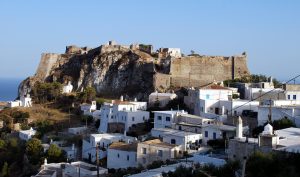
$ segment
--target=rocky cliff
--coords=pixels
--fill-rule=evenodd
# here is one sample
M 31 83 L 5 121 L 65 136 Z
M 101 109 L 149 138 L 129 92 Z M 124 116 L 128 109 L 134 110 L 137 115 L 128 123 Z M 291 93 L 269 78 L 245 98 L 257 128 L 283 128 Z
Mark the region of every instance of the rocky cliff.
M 81 48 L 74 46 L 67 46 L 65 54 L 58 54 L 48 53 L 42 54 L 41 60 L 35 75 L 24 80 L 19 87 L 19 94 L 23 95 L 31 91 L 31 89 L 36 82 L 50 82 L 57 81 L 61 83 L 65 83 L 71 81 L 76 91 L 80 91 L 89 86 L 95 87 L 99 95 L 118 97 L 122 95 L 132 98 L 136 97 L 140 100 L 146 100 L 148 95 L 155 90 L 159 90 L 164 91 L 171 87 L 197 86 L 211 82 L 215 80 L 219 81 L 249 74 L 246 62 L 246 55 L 235 57 L 209 57 L 203 56 L 174 58 L 170 57 L 166 58 L 156 58 L 158 53 L 153 53 L 151 44 L 145 51 L 145 44 L 141 50 L 136 45 L 128 46 L 119 45 L 112 43 L 107 45 L 101 45 L 100 47 L 92 49 L 85 47 Z

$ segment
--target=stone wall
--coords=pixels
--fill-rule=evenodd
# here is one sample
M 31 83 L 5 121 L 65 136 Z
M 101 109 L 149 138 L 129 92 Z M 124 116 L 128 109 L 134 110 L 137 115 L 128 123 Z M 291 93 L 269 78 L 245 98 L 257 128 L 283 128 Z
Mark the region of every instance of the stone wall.
M 154 89 L 157 91 L 163 92 L 170 87 L 170 75 L 166 74 L 159 73 L 155 73 L 153 77 L 154 78 L 153 82 L 154 80 Z
M 300 89 L 300 84 L 284 84 L 283 87 L 284 90 L 289 91 L 299 91 Z
M 239 56 L 226 57 L 220 56 L 192 56 L 177 58 L 171 60 L 170 69 L 170 74 L 171 76 L 170 83 L 172 86 L 179 87 L 200 86 L 208 84 L 214 81 L 221 81 L 238 77 L 249 74 L 247 66 L 247 59 L 245 55 Z
M 86 54 L 90 49 L 91 51 L 91 48 L 85 47 L 79 47 L 75 45 L 70 45 L 72 46 L 66 46 L 66 50 L 65 53 L 68 54 Z

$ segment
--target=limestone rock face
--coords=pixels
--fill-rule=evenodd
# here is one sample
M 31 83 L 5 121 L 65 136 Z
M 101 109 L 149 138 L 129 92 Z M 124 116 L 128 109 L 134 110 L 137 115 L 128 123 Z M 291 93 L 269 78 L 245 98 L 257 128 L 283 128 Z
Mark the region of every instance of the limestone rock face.
M 228 57 L 220 56 L 191 56 L 174 58 L 169 56 L 165 58 L 155 58 L 152 56 L 160 56 L 156 53 L 151 53 L 152 45 L 148 51 L 141 50 L 131 46 L 119 45 L 112 43 L 92 49 L 85 47 L 67 46 L 65 54 L 46 53 L 42 54 L 41 60 L 35 75 L 24 80 L 19 87 L 19 96 L 30 92 L 36 82 L 51 82 L 55 81 L 66 84 L 70 81 L 74 87 L 73 91 L 82 91 L 87 87 L 94 87 L 99 95 L 117 98 L 123 95 L 128 99 L 147 100 L 148 95 L 155 90 L 162 91 L 167 91 L 171 88 L 186 87 L 198 87 L 216 81 L 221 81 L 239 77 L 250 74 L 247 67 L 247 58 L 246 54 Z
M 150 93 L 154 91 L 153 82 L 153 77 L 154 69 L 153 62 L 151 62 L 151 56 L 145 53 L 140 52 L 134 52 L 128 49 L 120 49 L 115 51 L 101 52 L 101 48 L 96 48 L 85 54 L 43 54 L 35 76 L 28 78 L 21 83 L 19 87 L 19 94 L 22 95 L 30 92 L 32 87 L 37 81 L 42 82 L 48 82 L 57 81 L 61 83 L 66 83 L 71 80 L 75 90 L 81 91 L 90 86 L 95 87 L 98 94 L 108 96 L 119 97 L 121 94 L 131 98 L 137 97 L 139 99 L 145 99 Z

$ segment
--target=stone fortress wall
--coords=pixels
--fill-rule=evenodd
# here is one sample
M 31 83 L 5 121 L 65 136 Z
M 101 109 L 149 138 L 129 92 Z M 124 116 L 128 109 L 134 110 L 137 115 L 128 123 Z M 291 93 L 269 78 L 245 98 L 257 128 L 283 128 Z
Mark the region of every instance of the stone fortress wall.
M 158 91 L 160 88 L 179 87 L 199 87 L 211 83 L 215 81 L 222 81 L 236 78 L 244 76 L 250 74 L 247 65 L 247 56 L 244 52 L 242 55 L 226 57 L 222 56 L 191 56 L 176 58 L 171 58 L 170 69 L 170 74 L 155 74 L 155 87 Z
M 170 73 L 161 73 L 154 70 L 153 77 L 153 85 L 156 90 L 164 91 L 171 87 L 199 87 L 216 81 L 220 81 L 237 78 L 249 74 L 249 71 L 247 67 L 247 56 L 245 52 L 241 55 L 231 56 L 227 57 L 223 56 L 210 56 L 198 55 L 182 57 L 171 57 L 169 67 Z M 101 45 L 99 48 L 91 49 L 86 47 L 68 46 L 67 45 L 65 54 L 43 53 L 35 77 L 39 78 L 39 80 L 45 80 L 50 75 L 52 70 L 67 62 L 70 57 L 75 54 L 86 54 L 90 52 L 98 51 L 101 53 L 106 53 L 116 51 L 142 51 L 151 54 L 153 49 L 153 45 L 143 45 L 139 44 L 125 45 L 118 45 L 115 41 L 111 41 L 107 44 Z

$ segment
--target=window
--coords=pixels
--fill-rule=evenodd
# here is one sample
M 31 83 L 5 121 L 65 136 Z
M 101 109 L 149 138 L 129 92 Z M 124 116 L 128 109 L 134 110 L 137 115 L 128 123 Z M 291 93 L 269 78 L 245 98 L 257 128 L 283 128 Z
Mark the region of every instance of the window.
M 181 130 L 182 130 L 182 127 L 180 125 L 178 129 Z
M 118 159 L 120 156 L 118 153 L 117 155 Z
M 132 107 L 131 106 L 130 111 L 132 111 Z
M 147 153 L 147 149 L 146 148 L 142 148 L 142 154 L 146 154 Z
M 132 117 L 132 121 L 134 122 L 135 121 L 135 117 Z
M 129 155 L 127 155 L 127 161 L 129 161 Z
M 288 95 L 288 100 L 290 100 L 290 95 Z
M 111 116 L 111 119 L 113 119 L 113 116 Z
M 213 137 L 214 141 L 216 138 L 216 134 L 217 133 L 213 132 Z
M 206 96 L 206 99 L 209 99 L 210 97 L 210 95 L 208 93 Z
M 208 131 L 205 131 L 205 136 L 207 139 L 208 135 Z
M 160 116 L 157 117 L 158 120 L 162 120 L 162 117 Z
M 293 95 L 293 100 L 296 100 L 296 95 Z
M 146 158 L 142 158 L 144 165 L 146 162 Z
M 215 114 L 217 114 L 218 116 L 219 112 L 219 108 L 215 108 Z
M 123 111 L 126 111 L 126 108 L 123 108 Z
M 166 117 L 166 121 L 170 121 L 170 117 Z
M 171 144 L 176 144 L 176 140 L 175 139 L 171 139 Z
M 143 120 L 145 120 L 145 116 L 143 116 Z
M 197 128 L 195 128 L 195 133 L 197 133 Z
M 204 112 L 204 108 L 202 106 L 201 108 L 201 112 Z
M 158 150 L 157 153 L 158 156 L 161 157 L 163 156 L 163 151 L 162 150 Z

